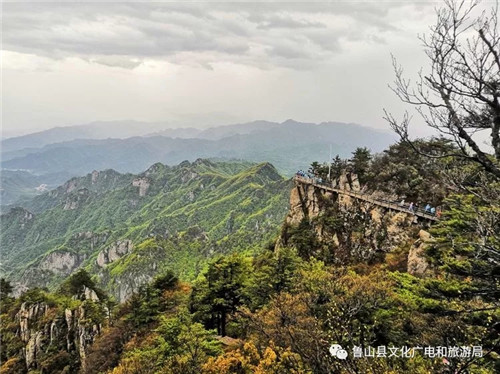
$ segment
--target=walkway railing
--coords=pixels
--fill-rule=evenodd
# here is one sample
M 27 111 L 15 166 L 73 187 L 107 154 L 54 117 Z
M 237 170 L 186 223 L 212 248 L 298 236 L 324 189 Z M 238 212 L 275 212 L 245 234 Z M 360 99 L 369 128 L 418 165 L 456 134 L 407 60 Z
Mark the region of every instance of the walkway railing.
M 393 210 L 415 215 L 428 220 L 437 221 L 438 219 L 434 214 L 429 213 L 422 209 L 412 210 L 395 202 L 384 200 L 379 199 L 375 199 L 369 195 L 345 189 L 336 188 L 329 184 L 324 182 L 321 182 L 312 178 L 302 177 L 295 175 L 294 180 L 300 183 L 305 184 L 311 185 L 322 189 L 340 194 L 347 195 L 355 198 L 361 200 L 383 207 Z

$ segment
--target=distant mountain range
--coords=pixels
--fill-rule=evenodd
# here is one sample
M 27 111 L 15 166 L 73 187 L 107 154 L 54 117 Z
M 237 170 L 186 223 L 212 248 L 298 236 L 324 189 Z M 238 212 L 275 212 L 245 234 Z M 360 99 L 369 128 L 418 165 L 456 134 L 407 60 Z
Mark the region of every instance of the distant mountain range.
M 95 139 L 118 138 L 126 138 L 136 136 L 140 136 L 155 132 L 165 128 L 168 125 L 164 123 L 152 123 L 128 120 L 123 121 L 98 121 L 82 125 L 62 127 L 57 127 L 42 131 L 20 136 L 8 138 L 1 141 L 2 153 L 29 148 L 35 149 L 49 144 L 56 143 L 78 139 Z
M 168 129 L 152 134 L 153 135 L 158 135 L 175 138 L 195 138 L 212 140 L 216 140 L 236 135 L 244 135 L 259 132 L 267 131 L 280 126 L 280 123 L 259 120 L 247 123 L 213 127 L 206 129 L 186 128 Z M 290 123 L 292 120 L 288 120 Z
M 259 121 L 249 123 L 215 127 L 203 130 L 191 128 L 170 129 L 141 136 L 128 137 L 131 133 L 140 131 L 147 132 L 148 127 L 141 123 L 132 123 L 133 130 L 122 122 L 102 124 L 96 123 L 88 125 L 53 129 L 2 141 L 2 167 L 7 169 L 26 170 L 38 175 L 42 174 L 69 171 L 80 175 L 96 169 L 112 168 L 124 172 L 138 172 L 156 161 L 174 164 L 184 160 L 192 160 L 203 157 L 245 158 L 256 161 L 277 161 L 278 168 L 289 173 L 297 166 L 304 166 L 313 160 L 327 161 L 330 144 L 334 152 L 346 156 L 357 146 L 367 146 L 374 151 L 379 151 L 396 139 L 391 133 L 380 131 L 354 124 L 331 122 L 316 124 L 288 120 L 282 123 Z M 121 126 L 127 129 L 121 131 Z

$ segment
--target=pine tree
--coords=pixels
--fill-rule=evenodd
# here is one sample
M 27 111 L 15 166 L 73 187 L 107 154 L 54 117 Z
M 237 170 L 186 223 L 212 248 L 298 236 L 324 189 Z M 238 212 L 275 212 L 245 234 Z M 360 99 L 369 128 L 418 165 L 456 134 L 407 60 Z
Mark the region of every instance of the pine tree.
M 208 328 L 216 328 L 219 335 L 225 336 L 228 318 L 244 301 L 244 289 L 248 279 L 249 273 L 249 267 L 245 258 L 238 254 L 232 254 L 232 255 L 221 257 L 210 263 L 206 271 L 193 289 L 192 302 L 192 309 L 199 318 L 205 322 Z

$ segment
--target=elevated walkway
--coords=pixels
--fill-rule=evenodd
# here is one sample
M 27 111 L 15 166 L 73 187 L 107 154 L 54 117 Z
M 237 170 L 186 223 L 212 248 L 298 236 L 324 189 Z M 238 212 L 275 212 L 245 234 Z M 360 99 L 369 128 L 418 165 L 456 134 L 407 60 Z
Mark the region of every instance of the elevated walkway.
M 388 209 L 414 215 L 423 219 L 433 221 L 437 221 L 438 219 L 435 215 L 428 213 L 421 209 L 410 211 L 408 207 L 402 206 L 398 203 L 379 199 L 375 199 L 368 194 L 365 194 L 345 189 L 336 188 L 329 184 L 325 183 L 321 183 L 317 180 L 311 178 L 296 176 L 293 178 L 297 183 L 309 185 L 328 191 L 349 196 L 359 200 L 365 201 L 378 206 Z

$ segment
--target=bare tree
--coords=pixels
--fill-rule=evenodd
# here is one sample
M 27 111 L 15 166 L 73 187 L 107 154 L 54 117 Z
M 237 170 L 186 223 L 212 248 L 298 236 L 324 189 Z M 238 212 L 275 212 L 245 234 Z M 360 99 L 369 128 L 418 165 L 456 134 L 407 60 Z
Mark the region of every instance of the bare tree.
M 430 34 L 419 37 L 422 43 L 430 64 L 428 72 L 420 71 L 417 79 L 413 81 L 404 77 L 403 69 L 393 56 L 393 62 L 396 78 L 391 88 L 403 102 L 412 105 L 425 124 L 445 136 L 452 139 L 458 148 L 457 152 L 426 154 L 424 155 L 434 158 L 451 156 L 465 158 L 477 163 L 493 177 L 500 179 L 500 32 L 498 28 L 498 2 L 488 11 L 482 11 L 477 16 L 479 1 L 453 0 L 446 0 L 443 8 L 437 10 L 437 23 L 430 28 Z M 409 129 L 412 116 L 407 111 L 402 119 L 398 120 L 384 109 L 386 119 L 402 140 L 411 144 L 417 152 L 424 154 L 409 138 Z M 488 130 L 487 149 L 482 148 L 474 134 Z

